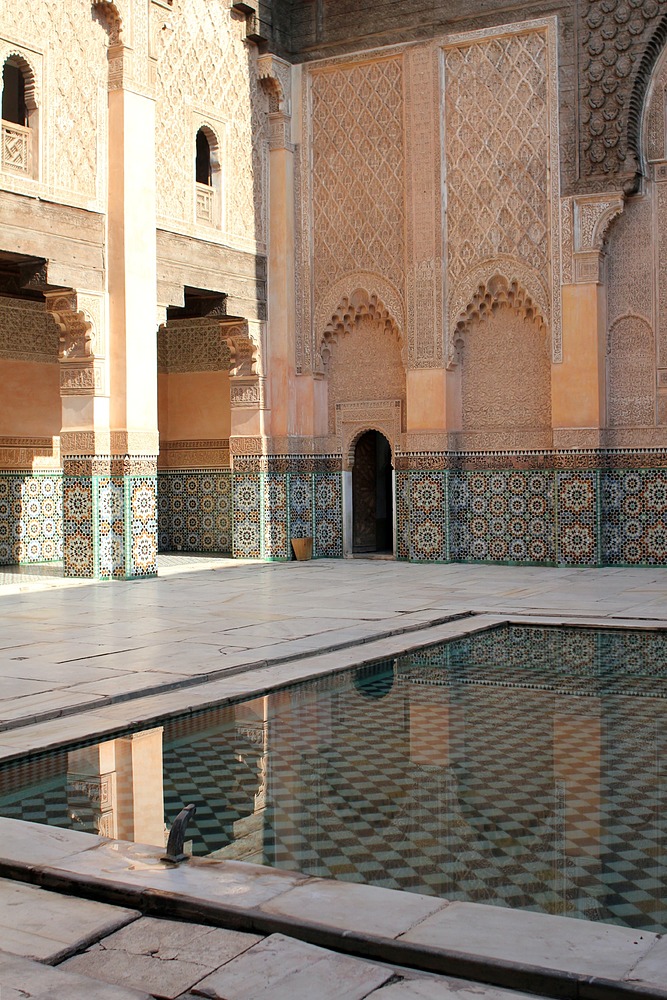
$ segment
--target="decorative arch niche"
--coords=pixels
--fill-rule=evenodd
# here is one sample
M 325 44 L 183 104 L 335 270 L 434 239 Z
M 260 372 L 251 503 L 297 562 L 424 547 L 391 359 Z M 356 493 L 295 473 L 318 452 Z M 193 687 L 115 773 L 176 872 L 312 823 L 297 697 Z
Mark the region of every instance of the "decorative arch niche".
M 459 313 L 452 339 L 452 367 L 457 368 L 461 387 L 461 446 L 475 448 L 546 447 L 551 442 L 551 360 L 547 318 L 538 300 L 517 280 L 496 272 L 479 284 L 465 307 Z

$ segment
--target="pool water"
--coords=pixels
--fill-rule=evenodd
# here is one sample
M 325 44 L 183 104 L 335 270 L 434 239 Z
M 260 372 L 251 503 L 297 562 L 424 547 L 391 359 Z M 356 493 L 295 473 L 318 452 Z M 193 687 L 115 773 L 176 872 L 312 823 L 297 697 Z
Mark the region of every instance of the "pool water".
M 189 828 L 194 854 L 248 860 L 309 873 L 399 889 L 603 921 L 654 931 L 667 931 L 667 635 L 657 632 L 503 626 L 444 644 L 185 717 L 169 719 L 151 729 L 64 750 L 0 769 L 0 815 L 154 843 L 164 836 L 164 817 L 173 818 L 184 803 L 195 802 L 198 812 Z

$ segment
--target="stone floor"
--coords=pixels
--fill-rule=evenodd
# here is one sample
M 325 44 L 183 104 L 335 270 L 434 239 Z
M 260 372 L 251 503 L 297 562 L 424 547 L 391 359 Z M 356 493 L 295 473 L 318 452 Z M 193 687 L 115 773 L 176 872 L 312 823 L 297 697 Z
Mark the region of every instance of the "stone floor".
M 409 564 L 369 560 L 268 564 L 183 556 L 163 556 L 158 579 L 100 584 L 62 579 L 53 567 L 4 568 L 0 577 L 0 759 L 191 707 L 200 707 L 220 699 L 398 652 L 403 648 L 472 631 L 509 618 L 537 621 L 667 627 L 667 568 L 591 569 Z M 408 971 L 399 965 L 339 954 L 281 933 L 202 929 L 192 938 L 193 926 L 142 916 L 132 906 L 114 907 L 8 882 L 1 907 L 5 954 L 0 955 L 0 997 L 128 999 L 132 997 L 287 998 L 346 998 L 377 996 L 379 1000 L 444 1000 L 449 997 L 509 1000 L 523 995 L 501 988 Z M 501 963 L 510 955 L 520 963 L 529 955 L 544 962 L 554 941 L 554 925 L 541 931 L 536 915 L 454 902 L 403 932 L 408 943 L 414 932 L 425 949 L 446 938 L 451 946 Z M 575 954 L 576 975 L 612 976 L 632 991 L 636 977 L 649 984 L 640 996 L 667 997 L 667 954 L 662 943 L 644 940 L 642 976 L 633 977 L 634 962 L 619 958 L 618 942 L 588 943 L 583 928 L 601 927 L 577 922 L 571 940 L 564 934 L 560 955 Z M 571 967 L 565 963 L 562 996 L 606 998 L 605 987 L 570 983 Z M 23 863 L 30 868 L 55 862 L 47 843 L 23 844 Z M 290 912 L 287 891 L 280 919 L 306 919 L 303 900 Z M 354 922 L 354 904 L 337 916 L 339 934 Z M 72 916 L 58 915 L 59 900 Z M 70 866 L 72 879 L 84 877 Z

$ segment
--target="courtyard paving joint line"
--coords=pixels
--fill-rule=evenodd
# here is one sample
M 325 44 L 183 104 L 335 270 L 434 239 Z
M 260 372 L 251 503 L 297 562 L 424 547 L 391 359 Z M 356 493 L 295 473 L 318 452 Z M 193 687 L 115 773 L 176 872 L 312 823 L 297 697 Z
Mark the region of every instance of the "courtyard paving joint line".
M 117 704 L 131 701 L 141 698 L 200 686 L 220 679 L 237 676 L 256 669 L 290 663 L 316 656 L 329 654 L 401 635 L 405 635 L 461 620 L 480 617 L 479 612 L 467 611 L 438 617 L 421 623 L 383 631 L 373 635 L 325 645 L 316 650 L 305 650 L 279 655 L 234 666 L 221 668 L 169 682 L 151 685 L 124 693 L 99 697 L 92 701 L 50 710 L 0 722 L 0 733 L 7 732 L 60 718 L 68 717 Z M 138 652 L 142 647 L 135 649 L 90 655 L 57 662 L 66 663 L 114 655 L 120 652 Z

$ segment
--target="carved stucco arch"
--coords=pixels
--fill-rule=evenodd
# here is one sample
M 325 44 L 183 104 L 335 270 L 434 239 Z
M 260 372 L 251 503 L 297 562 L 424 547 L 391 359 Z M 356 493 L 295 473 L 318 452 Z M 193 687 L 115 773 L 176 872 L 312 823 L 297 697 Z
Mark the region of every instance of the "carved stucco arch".
M 39 108 L 40 104 L 39 87 L 39 78 L 36 66 L 30 57 L 30 54 L 12 46 L 0 48 L 0 55 L 3 71 L 7 61 L 11 62 L 21 70 L 24 78 L 24 92 L 25 104 L 29 111 L 33 111 Z
M 124 12 L 121 5 L 120 0 L 92 0 L 92 7 L 98 18 L 103 24 L 108 33 L 110 46 L 121 43 L 124 22 Z
M 459 364 L 466 331 L 471 321 L 476 320 L 484 321 L 502 304 L 508 305 L 518 314 L 537 323 L 548 348 L 550 315 L 548 293 L 538 275 L 531 269 L 515 262 L 495 260 L 484 263 L 466 275 L 458 285 L 456 294 L 450 300 L 450 328 L 447 349 L 447 367 L 451 369 Z
M 394 285 L 378 275 L 365 272 L 356 272 L 343 277 L 330 288 L 317 307 L 315 317 L 316 343 L 316 363 L 318 372 L 324 371 L 326 356 L 330 349 L 328 345 L 336 341 L 341 334 L 350 333 L 359 317 L 369 315 L 384 323 L 386 331 L 396 337 L 400 346 L 404 365 L 406 361 L 406 347 L 403 334 L 405 328 L 403 300 Z
M 389 428 L 384 425 L 382 421 L 375 421 L 366 423 L 357 425 L 347 434 L 342 451 L 342 465 L 343 471 L 352 471 L 354 464 L 355 451 L 357 443 L 364 434 L 370 431 L 374 431 L 383 435 L 389 444 L 391 461 L 391 467 L 395 469 L 395 445 L 392 432 Z

